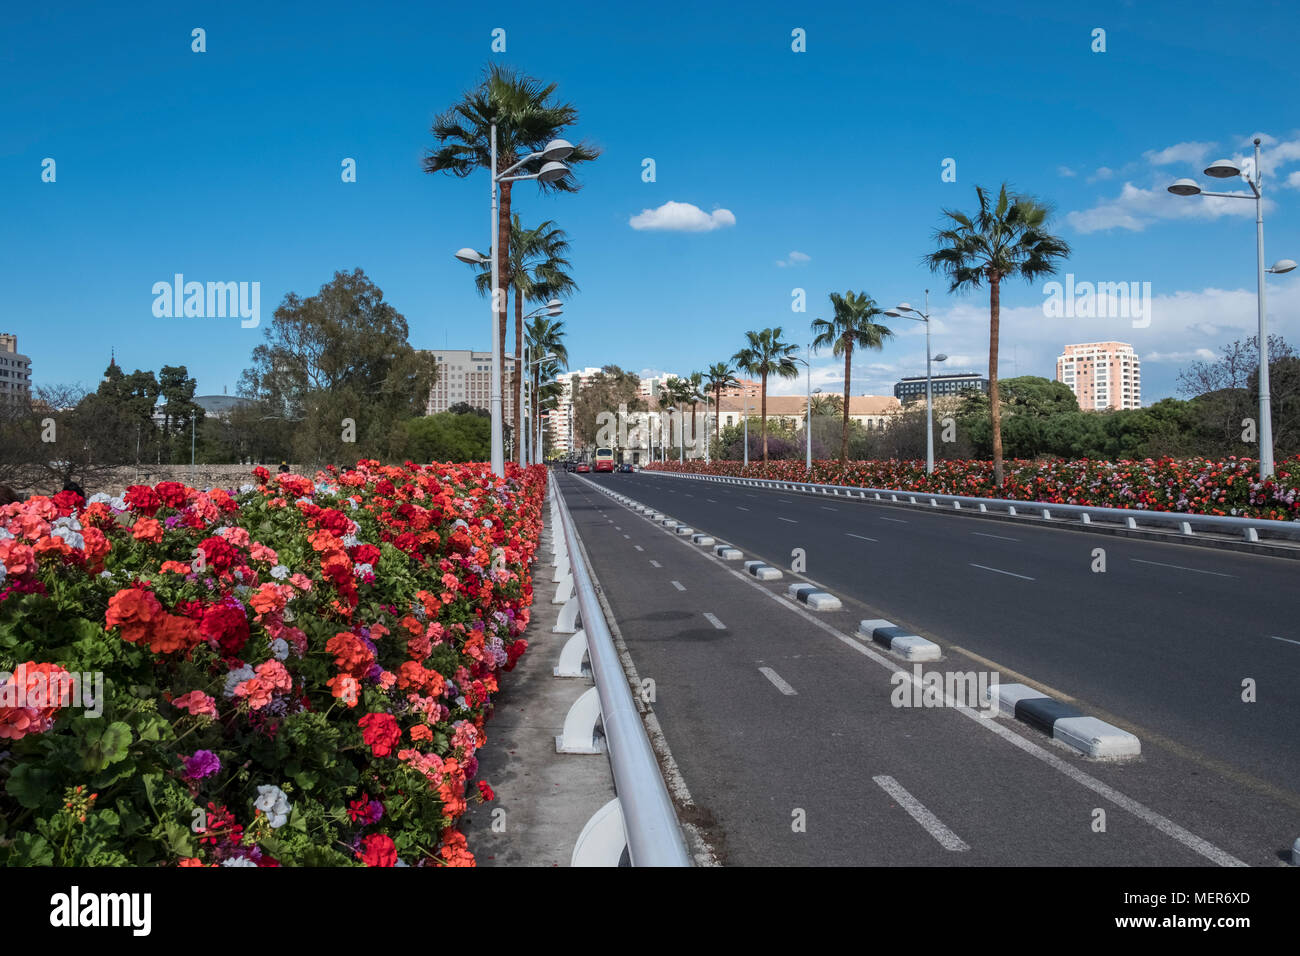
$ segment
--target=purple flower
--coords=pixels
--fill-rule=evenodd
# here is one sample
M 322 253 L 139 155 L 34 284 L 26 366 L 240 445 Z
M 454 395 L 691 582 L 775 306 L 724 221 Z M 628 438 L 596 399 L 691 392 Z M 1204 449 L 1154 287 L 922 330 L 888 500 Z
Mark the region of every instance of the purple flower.
M 207 750 L 199 750 L 184 760 L 184 775 L 187 780 L 200 780 L 218 772 L 221 768 L 221 763 L 216 754 Z
M 383 815 L 383 805 L 377 800 L 372 799 L 367 806 L 362 816 L 358 818 L 358 822 L 364 825 L 372 825 L 380 821 Z

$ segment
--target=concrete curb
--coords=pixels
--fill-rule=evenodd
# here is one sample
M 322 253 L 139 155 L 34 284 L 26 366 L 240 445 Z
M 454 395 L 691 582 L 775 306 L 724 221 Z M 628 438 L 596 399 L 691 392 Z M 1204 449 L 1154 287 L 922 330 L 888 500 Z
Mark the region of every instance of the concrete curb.
M 701 533 L 692 535 L 692 543 L 703 546 L 712 546 L 716 543 L 714 538 L 709 535 Z
M 909 632 L 883 619 L 860 620 L 857 634 L 861 638 L 872 641 L 908 661 L 928 661 L 939 660 L 942 656 L 940 647 L 934 643 Z
M 740 560 L 743 556 L 741 551 L 725 544 L 719 544 L 714 546 L 714 554 L 724 560 Z
M 820 590 L 813 584 L 790 584 L 787 590 L 787 596 L 807 605 L 811 610 L 828 611 L 835 611 L 842 609 L 842 604 L 838 598 L 827 592 Z
M 783 577 L 783 572 L 779 569 L 769 565 L 761 561 L 752 560 L 745 562 L 745 568 L 748 573 L 760 580 L 766 581 L 779 579 Z
M 1098 719 L 1085 715 L 1073 706 L 1062 703 L 1023 684 L 999 684 L 996 689 L 998 699 L 996 703 L 1000 712 L 1011 715 L 1089 757 L 1100 758 L 1135 757 L 1141 754 L 1140 740 L 1134 735 Z

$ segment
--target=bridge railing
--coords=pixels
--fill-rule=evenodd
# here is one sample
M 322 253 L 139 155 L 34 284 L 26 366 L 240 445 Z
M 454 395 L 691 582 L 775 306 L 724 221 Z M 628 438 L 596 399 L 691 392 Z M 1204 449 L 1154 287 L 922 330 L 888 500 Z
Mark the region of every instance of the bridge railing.
M 602 844 L 615 852 L 596 851 L 585 854 L 586 859 L 617 860 L 620 837 L 633 866 L 683 867 L 692 865 L 674 807 L 636 705 L 586 563 L 571 514 L 553 475 L 551 480 L 553 533 L 558 558 L 565 556 L 573 594 L 582 627 L 574 636 L 584 633 L 600 713 L 589 715 L 585 735 L 590 743 L 591 719 L 600 719 L 603 729 L 617 796 L 592 818 L 580 839 L 575 859 L 584 855 L 581 850 L 583 843 Z M 566 722 L 566 736 L 571 722 L 581 723 L 581 706 L 577 704 Z M 567 606 L 560 616 L 572 622 L 575 616 Z
M 651 474 L 789 491 L 911 504 L 929 503 L 932 507 L 946 507 L 955 510 L 973 510 L 980 513 L 1001 513 L 1013 516 L 1037 516 L 1048 520 L 1061 516 L 1077 518 L 1083 525 L 1097 522 L 1118 523 L 1129 529 L 1140 530 L 1144 525 L 1175 529 L 1183 535 L 1193 535 L 1199 530 L 1238 535 L 1248 542 L 1259 543 L 1263 537 L 1300 541 L 1300 521 L 1282 521 L 1269 519 L 1193 514 L 1188 513 L 976 497 L 876 488 L 660 471 Z

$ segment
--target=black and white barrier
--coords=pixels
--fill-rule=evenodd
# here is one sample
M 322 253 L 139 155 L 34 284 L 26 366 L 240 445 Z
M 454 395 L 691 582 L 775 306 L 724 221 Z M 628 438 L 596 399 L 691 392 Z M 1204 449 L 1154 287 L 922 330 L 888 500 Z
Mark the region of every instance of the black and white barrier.
M 1097 758 L 1135 757 L 1141 754 L 1140 740 L 1135 735 L 1082 712 L 1073 706 L 1056 700 L 1023 684 L 1013 683 L 988 687 L 990 697 L 996 692 L 996 700 L 985 701 L 986 705 L 996 704 L 999 711 L 1022 721 L 1087 756 Z

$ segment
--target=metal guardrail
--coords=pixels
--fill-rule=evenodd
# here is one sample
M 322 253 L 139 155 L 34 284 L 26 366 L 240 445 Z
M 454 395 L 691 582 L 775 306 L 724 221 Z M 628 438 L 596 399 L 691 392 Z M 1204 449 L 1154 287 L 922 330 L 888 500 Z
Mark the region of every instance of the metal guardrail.
M 554 475 L 551 482 L 566 543 L 572 578 L 586 639 L 617 796 L 621 806 L 630 862 L 634 866 L 682 867 L 692 866 L 670 796 L 635 703 L 582 553 L 573 520 Z
M 1261 536 L 1300 541 L 1300 520 L 1294 521 L 1193 514 L 1142 509 L 1131 509 L 964 496 L 768 479 L 758 479 L 652 470 L 651 474 L 783 490 L 903 503 L 918 504 L 928 501 L 932 506 L 951 505 L 954 511 L 969 508 L 981 513 L 996 511 L 1015 516 L 1038 516 L 1051 520 L 1054 514 L 1077 516 L 1082 524 L 1091 524 L 1094 520 L 1118 523 L 1130 529 L 1139 530 L 1141 525 L 1176 526 L 1181 534 L 1192 536 L 1197 528 L 1242 536 L 1247 542 L 1260 543 Z

